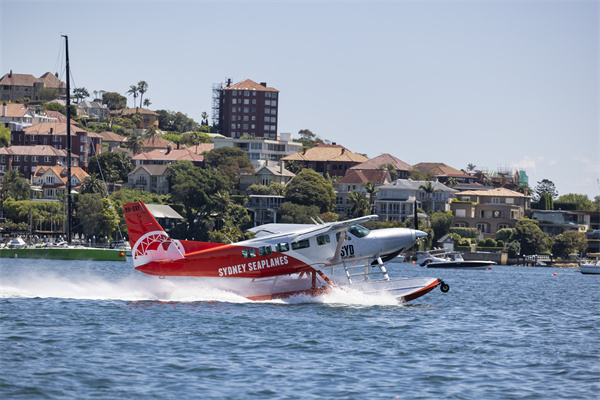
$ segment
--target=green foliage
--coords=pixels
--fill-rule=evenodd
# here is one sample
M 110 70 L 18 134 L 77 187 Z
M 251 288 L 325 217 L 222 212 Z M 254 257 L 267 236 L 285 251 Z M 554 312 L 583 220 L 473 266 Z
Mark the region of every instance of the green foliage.
M 110 110 L 116 110 L 123 109 L 127 107 L 127 98 L 115 92 L 106 92 L 102 94 L 102 104 L 106 105 Z
M 286 188 L 286 186 L 280 183 L 272 181 L 269 185 L 269 188 L 271 195 L 285 196 Z
M 182 133 L 190 131 L 199 131 L 199 125 L 191 118 L 187 117 L 187 115 L 180 112 L 175 112 L 164 110 L 157 110 L 159 123 L 159 129 L 166 131 L 172 131 Z
M 311 217 L 315 219 L 319 216 L 320 210 L 318 206 L 314 205 L 305 205 L 295 204 L 291 202 L 284 202 L 279 209 L 278 218 L 277 222 L 284 223 L 311 224 L 313 224 Z
M 486 240 L 485 238 L 484 245 L 486 247 L 496 247 L 497 245 L 497 241 L 491 238 L 487 238 Z
M 370 205 L 363 192 L 353 191 L 348 196 L 347 200 L 349 204 L 352 204 L 352 208 L 351 210 L 353 218 L 361 217 L 369 214 L 370 209 Z
M 547 179 L 543 179 L 542 181 L 538 182 L 534 190 L 534 200 L 540 200 L 543 193 L 549 194 L 552 199 L 556 199 L 558 197 L 558 193 L 556 189 L 555 184 L 551 181 Z
M 399 174 L 393 164 L 389 163 L 390 164 L 385 164 L 381 165 L 380 169 L 386 169 L 389 171 L 391 180 L 394 181 L 398 179 Z
M 2 126 L 0 129 L 0 147 L 10 147 L 11 141 L 11 132 L 9 128 Z
M 196 146 L 202 143 L 213 143 L 212 139 L 204 132 L 187 132 L 181 135 L 181 143 L 191 147 Z
M 243 174 L 254 174 L 254 169 L 250 160 L 245 152 L 239 148 L 229 147 L 221 147 L 221 148 L 210 150 L 205 156 L 204 161 L 207 169 L 211 169 L 217 171 L 226 180 L 228 189 L 239 189 L 240 176 Z
M 125 147 L 131 151 L 134 155 L 134 156 L 144 151 L 144 141 L 141 137 L 136 135 L 131 135 L 127 140 Z
M 498 230 L 496 233 L 496 238 L 499 242 L 501 240 L 505 242 L 509 242 L 512 238 L 515 232 L 515 229 L 511 228 L 505 228 Z
M 60 93 L 58 89 L 59 88 L 54 88 L 44 87 L 37 92 L 37 94 L 39 98 L 42 102 L 45 102 L 57 99 L 60 97 Z
M 412 168 L 409 172 L 409 178 L 413 180 L 420 181 L 432 181 L 435 179 L 435 175 L 430 171 L 425 169 L 417 168 Z
M 480 233 L 478 229 L 474 228 L 452 227 L 448 229 L 450 233 L 456 233 L 462 237 L 463 238 L 477 238 L 478 234 Z
M 554 242 L 552 248 L 553 255 L 562 258 L 568 258 L 568 254 L 579 254 L 583 252 L 588 248 L 588 244 L 585 233 L 574 231 L 566 231 L 554 237 Z
M 567 193 L 569 194 L 562 195 L 557 199 L 556 203 L 571 203 L 575 204 L 575 209 L 579 211 L 595 211 L 595 207 L 593 202 L 589 198 L 587 195 L 583 194 Z
M 513 241 L 509 243 L 508 243 L 506 247 L 506 250 L 508 254 L 508 257 L 513 258 L 514 258 L 518 257 L 521 252 L 521 247 L 519 242 L 517 241 Z
M 291 172 L 295 174 L 297 174 L 303 169 L 302 165 L 295 161 L 286 161 L 285 164 L 285 168 Z
M 182 135 L 175 133 L 167 133 L 162 135 L 162 138 L 171 142 L 176 143 L 181 143 L 182 141 Z
M 59 103 L 53 102 L 51 103 L 47 103 L 42 106 L 43 111 L 44 110 L 55 111 L 59 112 L 64 115 L 66 115 L 66 107 Z
M 496 242 L 496 246 L 501 247 L 503 248 L 505 244 L 506 243 L 502 240 L 497 240 Z
M 433 212 L 430 217 L 431 227 L 434 233 L 433 242 L 437 243 L 438 240 L 450 232 L 454 218 L 451 211 L 447 211 L 445 212 Z M 457 234 L 456 232 L 453 233 Z
M 541 210 L 553 210 L 553 200 L 551 194 L 547 193 L 541 193 L 540 195 L 539 206 Z
M 65 221 L 65 216 L 62 203 L 57 201 L 42 201 L 22 200 L 18 201 L 9 196 L 2 204 L 4 212 L 8 220 L 18 224 L 21 223 L 27 224 L 32 223 L 34 229 L 39 229 L 43 226 L 47 226 L 51 224 L 61 224 Z
M 246 189 L 246 194 L 249 195 L 271 195 L 271 192 L 269 187 L 264 185 L 258 184 L 253 184 Z
M 90 237 L 102 238 L 106 237 L 110 240 L 114 239 L 119 219 L 112 207 L 110 199 L 101 197 L 102 195 L 95 193 L 89 193 L 87 194 L 81 194 L 76 197 L 74 222 L 73 231 L 80 234 Z
M 124 236 L 128 234 L 124 213 L 123 205 L 131 203 L 136 201 L 141 200 L 146 204 L 166 204 L 167 197 L 168 196 L 134 189 L 122 188 L 123 189 L 113 192 L 110 196 L 114 208 L 119 218 L 119 227 Z
M 79 191 L 80 194 L 98 194 L 104 196 L 106 192 L 106 188 L 104 183 L 100 177 L 95 173 L 90 174 L 90 176 L 86 177 L 83 181 Z
M 30 194 L 30 188 L 31 186 L 28 180 L 22 177 L 20 173 L 14 169 L 12 169 L 5 174 L 2 180 L 2 184 L 1 191 L 3 199 L 9 197 L 11 197 L 16 200 L 24 200 L 29 198 Z
M 541 231 L 537 221 L 525 218 L 520 220 L 516 223 L 514 239 L 519 242 L 521 251 L 522 254 L 526 255 L 543 254 L 547 249 L 547 235 Z
M 322 213 L 332 210 L 334 206 L 335 196 L 333 185 L 322 176 L 316 172 L 310 169 L 303 169 L 293 178 L 287 186 L 286 195 L 286 200 L 296 204 L 309 206 L 316 205 Z
M 26 222 L 16 223 L 10 220 L 4 223 L 0 223 L 0 229 L 3 233 L 16 234 L 21 233 L 25 233 L 29 232 L 29 226 Z
M 97 174 L 100 176 L 101 171 L 105 180 L 109 182 L 127 181 L 128 175 L 134 168 L 130 158 L 127 154 L 119 152 L 106 152 L 99 155 L 91 157 L 90 159 L 88 171 L 89 174 Z

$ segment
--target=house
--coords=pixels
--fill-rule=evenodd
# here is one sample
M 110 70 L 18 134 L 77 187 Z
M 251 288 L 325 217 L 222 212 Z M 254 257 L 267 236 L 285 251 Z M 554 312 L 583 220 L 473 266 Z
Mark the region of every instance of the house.
M 128 174 L 128 185 L 134 189 L 142 190 L 150 193 L 167 194 L 169 193 L 169 187 L 167 177 L 167 172 L 169 165 L 164 164 L 162 165 L 142 165 L 137 166 L 132 172 Z
M 48 167 L 44 166 L 38 166 L 36 169 L 32 178 L 32 185 L 39 187 L 42 191 L 42 198 L 56 198 L 62 193 L 66 192 L 67 182 L 67 167 L 61 166 L 52 166 Z M 83 180 L 89 176 L 81 167 L 71 167 L 71 190 L 78 190 L 81 186 Z
M 158 129 L 159 122 L 158 120 L 159 114 L 153 111 L 139 107 L 134 108 L 129 108 L 118 110 L 111 111 L 109 115 L 120 117 L 126 117 L 130 118 L 138 114 L 140 117 L 139 121 L 136 121 L 136 125 L 138 129 L 143 130 L 149 129 L 152 125 L 153 126 Z
M 99 120 L 105 118 L 106 118 L 110 115 L 110 111 L 107 106 L 100 102 L 92 101 L 81 101 L 77 106 L 77 112 L 78 116 Z
M 215 146 L 214 143 L 200 143 L 200 144 L 193 146 L 187 147 L 189 150 L 197 154 L 201 155 L 206 152 L 213 150 Z
M 350 168 L 352 170 L 379 170 L 389 165 L 393 166 L 396 171 L 397 171 L 398 175 L 396 179 L 409 179 L 409 172 L 412 168 L 411 165 L 389 154 L 385 153 Z
M 167 205 L 153 204 L 145 204 L 148 209 L 157 221 L 162 228 L 168 233 L 174 228 L 176 224 L 184 218 L 171 207 Z
M 131 159 L 135 166 L 142 165 L 168 165 L 180 160 L 188 160 L 197 166 L 201 166 L 204 160 L 204 155 L 197 154 L 189 149 L 174 149 L 168 148 L 166 149 L 158 149 L 136 155 Z
M 175 148 L 179 146 L 172 142 L 167 140 L 160 137 L 155 138 L 150 138 L 143 140 L 143 147 L 146 152 L 154 150 L 161 149 Z
M 365 156 L 359 154 L 353 153 L 344 147 L 335 143 L 329 144 L 318 143 L 315 147 L 309 149 L 305 149 L 301 152 L 296 153 L 282 158 L 285 162 L 293 161 L 299 164 L 304 168 L 312 169 L 324 176 L 328 175 L 343 177 L 347 170 L 352 167 L 362 163 L 368 160 Z
M 373 183 L 375 187 L 379 187 L 388 184 L 392 182 L 390 172 L 386 169 L 356 169 L 350 168 L 346 173 L 344 177 L 337 181 L 334 185 L 336 195 L 334 212 L 347 217 L 352 217 L 352 209 L 353 205 L 348 202 L 348 197 L 350 193 L 357 191 L 365 194 L 366 198 L 370 198 L 364 185 L 367 183 Z M 375 197 L 369 199 L 371 204 L 374 204 Z
M 283 185 L 287 185 L 291 179 L 296 175 L 284 168 L 284 164 L 282 161 L 278 163 L 272 162 L 267 162 L 265 165 L 255 168 L 255 175 L 242 175 L 240 178 L 240 191 L 245 191 L 250 186 L 254 184 L 269 186 L 272 181 Z
M 101 137 L 103 144 L 107 144 L 110 152 L 114 148 L 119 147 L 123 144 L 127 143 L 128 138 L 109 131 L 107 131 L 96 134 Z
M 5 148 L 0 148 L 0 174 L 3 175 L 7 171 L 14 169 L 21 173 L 28 180 L 32 178 L 38 166 L 50 167 L 67 166 L 67 155 L 66 150 L 60 150 L 48 145 L 34 145 L 30 146 L 12 146 Z M 79 165 L 78 156 L 74 155 L 72 158 L 72 166 L 75 167 Z
M 521 185 L 528 185 L 528 176 L 524 170 L 514 170 L 512 171 L 508 168 L 500 168 L 497 170 L 477 170 L 471 173 L 478 183 L 490 185 L 493 187 L 499 188 L 503 187 L 512 190 L 516 189 Z
M 531 218 L 538 221 L 538 224 L 541 230 L 551 236 L 557 235 L 569 230 L 582 232 L 586 232 L 591 229 L 591 224 L 592 216 L 598 212 L 584 211 L 552 210 L 531 210 Z
M 456 194 L 456 198 L 451 204 L 451 209 L 454 216 L 454 226 L 459 227 L 476 228 L 482 233 L 485 238 L 493 238 L 500 229 L 509 228 L 514 228 L 518 220 L 525 218 L 525 211 L 530 209 L 531 197 L 505 188 L 497 188 L 488 190 L 464 191 Z
M 279 91 L 267 86 L 267 82 L 256 83 L 248 78 L 238 83 L 232 85 L 229 79 L 226 86 L 213 90 L 215 96 L 213 103 L 218 104 L 219 114 L 219 133 L 227 137 L 236 138 L 247 136 L 252 136 L 276 139 L 277 135 L 279 96 Z
M 54 89 L 56 97 L 66 97 L 66 84 L 59 79 L 57 74 L 53 74 L 48 72 L 37 78 L 29 74 L 13 74 L 12 69 L 9 73 L 0 78 L 0 101 L 6 101 L 15 102 L 20 99 L 27 98 L 34 101 L 44 100 L 42 94 L 45 89 Z
M 217 138 L 213 139 L 214 147 L 216 149 L 223 147 L 232 147 L 239 148 L 245 152 L 255 168 L 263 167 L 268 161 L 277 162 L 287 156 L 297 153 L 301 149 L 302 144 L 298 142 L 294 142 L 291 133 L 282 133 L 279 140 L 274 139 L 224 138 Z
M 48 145 L 60 149 L 67 149 L 67 123 L 55 122 L 45 122 L 27 127 L 21 130 L 11 132 L 11 144 L 21 146 Z M 88 132 L 72 123 L 70 127 L 71 133 L 71 150 L 72 154 L 79 156 L 79 163 L 82 168 L 87 168 L 89 161 L 92 156 L 100 154 L 102 145 L 102 137 L 93 132 Z
M 34 115 L 33 110 L 24 104 L 11 104 L 3 103 L 2 105 L 0 117 L 0 122 L 12 130 L 22 129 L 24 127 L 29 126 L 33 124 Z
M 269 223 L 273 223 L 277 222 L 277 212 L 281 205 L 285 200 L 285 196 L 271 195 L 250 195 L 249 200 L 245 207 L 252 215 L 254 226 L 257 226 Z
M 421 208 L 425 211 L 446 211 L 450 209 L 450 202 L 454 195 L 457 191 L 438 182 L 418 181 L 399 179 L 389 184 L 380 186 L 375 202 L 376 213 L 380 216 L 380 221 L 391 221 L 389 220 L 404 222 L 408 217 L 412 218 L 415 212 L 414 207 Z M 432 192 L 428 193 L 426 189 L 430 184 Z

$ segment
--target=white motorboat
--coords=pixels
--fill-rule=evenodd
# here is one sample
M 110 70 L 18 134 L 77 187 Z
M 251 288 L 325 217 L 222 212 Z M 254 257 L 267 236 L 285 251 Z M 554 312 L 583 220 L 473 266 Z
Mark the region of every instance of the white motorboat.
M 579 266 L 580 268 L 580 272 L 583 274 L 600 274 L 600 263 L 597 257 L 596 261 L 590 261 L 580 262 Z
M 419 265 L 429 268 L 463 269 L 476 270 L 481 270 L 488 269 L 491 265 L 495 265 L 496 263 L 492 261 L 482 260 L 464 260 L 461 253 L 455 252 L 447 252 L 437 255 L 430 254 L 419 261 Z

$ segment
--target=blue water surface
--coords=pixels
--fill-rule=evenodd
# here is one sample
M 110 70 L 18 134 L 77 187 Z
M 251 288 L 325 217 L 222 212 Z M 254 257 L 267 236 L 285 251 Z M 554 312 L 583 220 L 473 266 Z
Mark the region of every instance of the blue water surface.
M 576 269 L 495 266 L 487 271 L 430 270 L 410 264 L 388 264 L 391 276 L 429 276 L 441 278 L 452 287 L 447 294 L 437 290 L 402 306 L 387 295 L 367 296 L 357 292 L 336 293 L 318 298 L 301 298 L 271 302 L 252 302 L 196 279 L 158 279 L 134 271 L 130 262 L 92 262 L 1 259 L 0 265 L 0 399 L 342 399 L 600 399 L 600 276 L 583 275 Z

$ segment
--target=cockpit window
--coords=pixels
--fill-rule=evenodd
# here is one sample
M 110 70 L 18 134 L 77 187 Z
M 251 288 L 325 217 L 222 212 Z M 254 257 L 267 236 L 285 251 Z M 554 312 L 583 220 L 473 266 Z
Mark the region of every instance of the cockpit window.
M 359 225 L 354 225 L 349 228 L 349 233 L 358 238 L 361 238 L 367 236 L 370 232 L 370 230 Z

